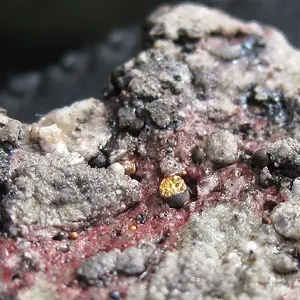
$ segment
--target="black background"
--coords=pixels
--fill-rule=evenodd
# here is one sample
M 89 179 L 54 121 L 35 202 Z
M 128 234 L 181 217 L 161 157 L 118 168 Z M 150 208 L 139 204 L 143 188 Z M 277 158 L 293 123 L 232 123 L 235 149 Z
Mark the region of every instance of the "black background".
M 13 116 L 23 120 L 32 121 L 37 113 L 44 113 L 49 109 L 69 103 L 80 98 L 91 96 L 101 97 L 101 86 L 106 82 L 111 68 L 132 56 L 137 50 L 138 35 L 136 29 L 125 33 L 125 37 L 111 61 L 107 63 L 107 57 L 103 57 L 101 61 L 96 64 L 92 75 L 86 69 L 88 82 L 97 80 L 97 84 L 79 84 L 83 82 L 82 77 L 73 83 L 62 84 L 58 87 L 51 85 L 51 79 L 43 82 L 43 86 L 34 97 L 29 95 L 25 101 L 24 96 L 16 93 L 7 92 L 10 81 L 15 76 L 34 70 L 41 72 L 51 65 L 60 63 L 62 55 L 71 49 L 79 49 L 84 45 L 94 45 L 100 41 L 104 41 L 101 45 L 112 43 L 107 38 L 108 33 L 117 28 L 128 28 L 128 26 L 141 26 L 147 15 L 160 4 L 179 2 L 177 1 L 141 0 L 100 0 L 96 1 L 88 0 L 53 0 L 49 1 L 33 0 L 16 0 L 1 2 L 0 19 L 0 36 L 1 40 L 0 55 L 0 105 L 6 107 Z M 300 0 L 204 0 L 193 2 L 203 3 L 210 6 L 219 7 L 233 15 L 246 20 L 254 20 L 277 27 L 283 31 L 294 45 L 300 46 L 300 32 L 299 28 Z M 75 91 L 69 92 L 73 84 L 77 85 Z M 56 88 L 55 94 L 48 91 Z M 120 30 L 119 35 L 124 34 Z

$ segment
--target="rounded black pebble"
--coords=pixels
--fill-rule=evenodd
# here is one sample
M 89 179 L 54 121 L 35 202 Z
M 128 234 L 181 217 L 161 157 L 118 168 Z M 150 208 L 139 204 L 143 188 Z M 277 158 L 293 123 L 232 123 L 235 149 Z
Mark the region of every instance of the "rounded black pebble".
M 67 238 L 68 237 L 68 233 L 64 231 L 60 231 L 53 237 L 53 241 L 54 240 L 60 241 Z
M 166 203 L 172 208 L 179 209 L 183 208 L 186 203 L 190 200 L 190 195 L 188 187 L 184 192 L 180 193 L 177 194 L 167 198 L 165 198 Z
M 93 168 L 102 168 L 107 166 L 107 159 L 105 155 L 101 152 L 97 155 L 97 156 L 93 158 L 89 161 L 89 165 Z
M 250 161 L 253 166 L 258 166 L 256 167 L 262 168 L 270 164 L 271 162 L 269 155 L 266 148 L 262 148 L 253 153 L 253 154 L 251 157 Z

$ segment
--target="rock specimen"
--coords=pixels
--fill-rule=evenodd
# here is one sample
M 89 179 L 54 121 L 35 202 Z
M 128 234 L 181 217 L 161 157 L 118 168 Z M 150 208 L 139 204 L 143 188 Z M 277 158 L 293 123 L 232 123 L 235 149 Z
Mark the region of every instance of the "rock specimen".
M 0 118 L 0 136 L 2 149 L 0 153 L 1 188 L 0 287 L 4 298 L 29 299 L 125 299 L 135 300 L 203 299 L 297 299 L 299 293 L 300 231 L 300 160 L 299 127 L 300 53 L 289 45 L 282 34 L 271 28 L 236 20 L 216 10 L 191 4 L 161 7 L 148 18 L 143 52 L 112 72 L 110 81 L 104 89 L 102 100 L 90 99 L 51 112 L 30 126 L 11 119 L 1 112 Z

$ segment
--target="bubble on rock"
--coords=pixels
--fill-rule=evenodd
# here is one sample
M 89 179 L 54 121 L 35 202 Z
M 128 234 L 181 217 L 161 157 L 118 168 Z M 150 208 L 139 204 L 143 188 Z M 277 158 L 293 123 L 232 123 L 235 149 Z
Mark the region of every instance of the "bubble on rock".
M 182 208 L 185 204 L 187 202 L 190 200 L 190 194 L 189 189 L 186 184 L 184 180 L 179 176 L 175 175 L 171 175 L 173 176 L 168 176 L 163 179 L 160 184 L 159 188 L 159 192 L 161 197 L 170 207 L 178 209 Z

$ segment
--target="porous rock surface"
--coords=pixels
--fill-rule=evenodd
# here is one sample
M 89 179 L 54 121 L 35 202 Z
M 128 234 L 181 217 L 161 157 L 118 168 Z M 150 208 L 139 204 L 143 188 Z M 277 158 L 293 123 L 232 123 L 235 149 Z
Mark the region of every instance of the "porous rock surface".
M 89 99 L 49 113 L 36 123 L 29 125 L 10 119 L 2 112 L 0 116 L 0 130 L 1 214 L 0 287 L 3 296 L 18 299 L 131 299 L 147 300 L 196 299 L 298 299 L 299 292 L 300 234 L 300 159 L 299 126 L 300 52 L 289 45 L 281 33 L 271 28 L 254 23 L 244 23 L 218 11 L 201 6 L 188 4 L 161 7 L 148 18 L 144 49 L 139 55 L 113 71 L 110 81 L 104 89 L 102 100 Z M 159 196 L 159 184 L 163 177 L 175 175 L 183 177 L 191 199 L 181 208 L 173 209 Z

